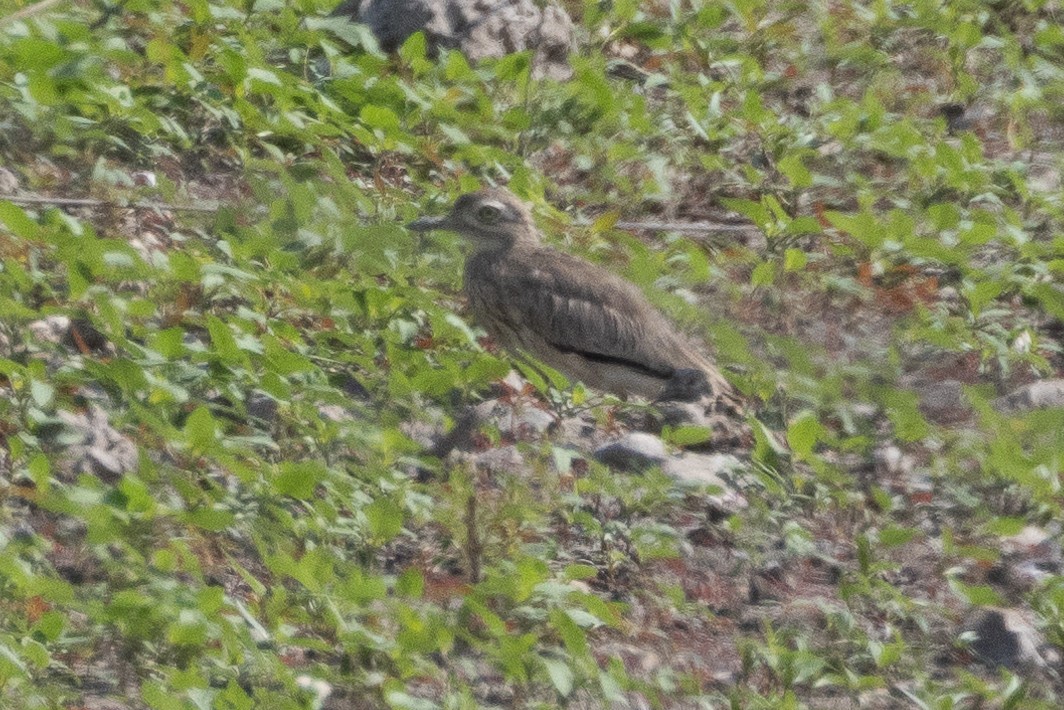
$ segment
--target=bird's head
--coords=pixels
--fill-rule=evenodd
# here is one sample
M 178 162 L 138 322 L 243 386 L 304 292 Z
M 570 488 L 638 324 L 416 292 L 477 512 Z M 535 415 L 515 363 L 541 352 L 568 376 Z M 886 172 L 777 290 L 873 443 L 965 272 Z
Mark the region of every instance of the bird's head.
M 529 209 L 522 201 L 504 188 L 491 188 L 461 195 L 447 215 L 436 217 L 422 217 L 408 224 L 407 228 L 415 231 L 424 232 L 438 229 L 456 232 L 473 244 L 476 251 L 493 251 L 507 249 L 520 243 L 537 244 L 539 240 Z

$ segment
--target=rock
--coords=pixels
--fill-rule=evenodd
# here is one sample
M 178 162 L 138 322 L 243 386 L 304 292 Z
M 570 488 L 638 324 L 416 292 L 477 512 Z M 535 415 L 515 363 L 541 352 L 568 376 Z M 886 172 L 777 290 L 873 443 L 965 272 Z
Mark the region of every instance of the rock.
M 556 423 L 555 417 L 549 412 L 534 406 L 522 406 L 516 414 L 516 418 L 512 432 L 515 438 L 521 439 L 538 437 L 548 432 Z
M 753 572 L 749 580 L 748 597 L 751 604 L 762 604 L 768 601 L 780 601 L 788 597 L 793 588 L 793 581 L 787 573 L 782 564 L 777 561 L 770 561 Z
M 525 468 L 525 459 L 515 445 L 492 448 L 476 453 L 467 453 L 460 455 L 472 463 L 477 469 L 491 473 L 517 473 Z
M 355 418 L 349 411 L 340 405 L 332 404 L 321 404 L 317 407 L 319 416 L 324 420 L 336 423 L 341 423 L 351 421 Z
M 315 698 L 318 705 L 324 702 L 333 692 L 333 688 L 330 683 L 322 679 L 313 677 L 305 674 L 302 674 L 296 677 L 296 685 L 300 688 L 312 694 Z
M 976 611 L 965 625 L 965 633 L 973 636 L 970 647 L 973 652 L 986 664 L 991 667 L 1005 667 L 1014 669 L 1025 666 L 1046 666 L 1046 661 L 1038 651 L 1043 642 L 1038 632 L 1020 611 L 1014 609 L 994 608 L 983 608 Z
M 1052 543 L 1053 535 L 1048 531 L 1040 527 L 1029 525 L 1023 528 L 1019 533 L 1001 538 L 1001 549 L 1006 554 L 1028 554 L 1041 548 L 1047 547 Z
M 698 402 L 702 397 L 712 396 L 713 392 L 705 373 L 699 370 L 691 368 L 681 368 L 676 371 L 666 383 L 658 399 L 662 401 L 687 402 Z
M 662 417 L 662 424 L 670 426 L 693 426 L 708 427 L 709 419 L 705 412 L 705 406 L 698 403 L 679 401 L 662 401 L 656 405 Z
M 126 470 L 121 460 L 109 451 L 95 446 L 87 451 L 87 457 L 91 460 L 93 472 L 101 479 L 112 479 L 117 480 Z
M 433 449 L 436 445 L 445 435 L 444 428 L 441 422 L 429 421 L 408 421 L 400 423 L 399 427 L 403 434 L 424 448 L 429 449 Z M 448 453 L 445 450 L 443 454 Z
M 524 391 L 528 385 L 527 381 L 515 370 L 511 369 L 505 378 L 500 380 L 500 384 L 511 392 L 516 393 L 520 393 Z
M 81 706 L 85 710 L 129 710 L 132 706 L 124 701 L 114 698 L 103 697 L 89 694 L 83 697 L 80 702 Z
M 108 483 L 116 482 L 125 474 L 136 470 L 139 464 L 137 447 L 134 443 L 111 426 L 106 411 L 93 404 L 86 412 L 72 412 L 64 410 L 57 412 L 57 416 L 64 426 L 64 430 L 53 443 L 65 447 L 61 468 L 70 475 L 91 474 Z
M 946 423 L 956 421 L 968 416 L 972 411 L 964 396 L 963 383 L 957 380 L 943 380 L 925 384 L 917 388 L 920 407 L 924 415 L 935 421 Z
M 19 181 L 15 174 L 6 168 L 0 167 L 0 194 L 9 195 L 18 192 L 19 188 Z
M 64 341 L 68 334 L 71 326 L 71 319 L 63 315 L 52 315 L 43 319 L 30 323 L 28 327 L 31 334 L 39 341 L 52 344 L 57 345 Z
M 714 485 L 726 488 L 730 486 L 729 475 L 741 468 L 741 462 L 734 456 L 727 454 L 700 454 L 686 453 L 677 457 L 671 457 L 663 464 L 663 471 L 672 477 L 683 482 L 692 483 Z
M 1064 407 L 1064 379 L 1054 379 L 1035 382 L 1017 389 L 1007 395 L 994 400 L 993 406 L 1000 411 L 1008 413 L 1019 413 L 1036 409 L 1059 408 Z
M 1036 585 L 1058 574 L 1064 566 L 1064 554 L 1059 541 L 1059 530 L 1050 531 L 1036 526 L 1027 526 L 1015 535 L 1000 538 L 1000 547 L 1003 554 L 1000 568 L 1004 579 L 1021 592 L 1030 590 Z
M 721 492 L 709 495 L 709 504 L 723 513 L 732 514 L 747 507 L 748 503 L 744 496 L 736 490 L 732 478 L 742 467 L 741 461 L 734 456 L 727 454 L 704 454 L 686 453 L 677 457 L 671 457 L 663 464 L 662 469 L 666 474 L 685 484 L 715 486 L 721 488 Z
M 495 58 L 530 49 L 536 50 L 533 60 L 533 76 L 564 80 L 572 75 L 567 59 L 573 45 L 573 24 L 565 10 L 552 2 L 541 9 L 533 0 L 345 0 L 332 12 L 333 16 L 346 17 L 368 25 L 385 51 L 393 51 L 415 32 L 424 31 L 430 52 L 435 53 L 439 48 L 459 49 L 472 61 L 488 58 Z
M 631 432 L 619 439 L 596 449 L 593 454 L 594 458 L 602 463 L 612 467 L 624 470 L 643 470 L 660 465 L 666 461 L 667 457 L 664 443 L 659 437 L 643 432 Z
M 519 440 L 528 440 L 538 438 L 547 432 L 555 423 L 555 417 L 549 412 L 539 408 L 532 401 L 520 399 L 513 401 L 494 399 L 480 403 L 472 410 L 477 423 L 493 425 L 503 437 Z
M 540 439 L 556 422 L 555 417 L 549 412 L 539 408 L 534 400 L 527 397 L 518 396 L 511 398 L 502 398 L 487 400 L 467 409 L 462 413 L 449 431 L 445 431 L 442 422 L 425 424 L 411 423 L 403 426 L 404 433 L 419 442 L 429 441 L 429 453 L 440 458 L 447 456 L 453 449 L 468 450 L 482 444 L 480 433 L 482 425 L 489 425 L 495 428 L 503 439 L 510 441 L 526 441 Z
M 247 397 L 245 401 L 245 406 L 249 416 L 269 425 L 273 424 L 277 421 L 278 407 L 277 400 L 265 393 L 260 391 L 253 391 Z M 329 419 L 331 418 L 319 409 L 319 412 L 323 418 Z
M 881 475 L 896 476 L 908 476 L 912 474 L 915 468 L 915 462 L 911 456 L 904 453 L 897 445 L 889 444 L 877 447 L 873 452 L 873 459 L 876 469 Z
M 1034 166 L 1030 171 L 1027 183 L 1033 192 L 1052 193 L 1059 191 L 1062 181 L 1061 172 L 1049 166 Z

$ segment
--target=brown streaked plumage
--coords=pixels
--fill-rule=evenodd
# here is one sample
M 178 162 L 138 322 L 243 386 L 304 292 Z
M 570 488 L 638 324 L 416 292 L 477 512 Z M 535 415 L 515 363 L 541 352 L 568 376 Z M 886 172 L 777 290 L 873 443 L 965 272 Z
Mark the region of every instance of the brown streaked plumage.
M 590 262 L 544 246 L 526 205 L 506 189 L 490 188 L 460 196 L 447 216 L 421 218 L 407 226 L 414 231 L 444 230 L 455 231 L 473 244 L 473 251 L 466 261 L 464 285 L 474 317 L 502 346 L 517 354 L 528 354 L 573 379 L 620 396 L 636 395 L 653 400 L 660 396 L 668 383 L 672 392 L 695 371 L 704 374 L 713 398 L 740 412 L 739 400 L 732 388 L 709 359 L 697 351 L 645 297 L 635 285 Z

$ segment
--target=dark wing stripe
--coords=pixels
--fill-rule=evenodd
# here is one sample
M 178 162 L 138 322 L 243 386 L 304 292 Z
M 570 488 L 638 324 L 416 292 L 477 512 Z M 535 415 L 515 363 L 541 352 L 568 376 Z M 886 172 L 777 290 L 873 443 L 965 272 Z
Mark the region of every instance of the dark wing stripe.
M 674 369 L 663 370 L 653 368 L 643 364 L 622 358 L 603 354 L 578 350 L 555 343 L 550 343 L 554 348 L 563 353 L 570 354 L 575 354 L 590 361 L 602 364 L 610 364 L 623 366 L 645 375 L 666 380 L 672 377 L 675 371 Z

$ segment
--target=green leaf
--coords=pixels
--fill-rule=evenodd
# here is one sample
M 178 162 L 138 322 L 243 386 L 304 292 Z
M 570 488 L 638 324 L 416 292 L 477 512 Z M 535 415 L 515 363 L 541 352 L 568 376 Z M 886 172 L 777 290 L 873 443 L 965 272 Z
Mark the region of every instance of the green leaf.
M 763 203 L 741 198 L 721 198 L 720 202 L 726 207 L 748 218 L 756 225 L 763 228 L 775 223 L 768 209 Z
M 206 325 L 210 336 L 213 353 L 226 362 L 239 362 L 245 360 L 245 355 L 240 349 L 230 327 L 224 322 L 215 316 L 208 316 Z
M 881 221 L 868 211 L 857 214 L 850 214 L 832 211 L 827 211 L 824 216 L 833 225 L 841 231 L 847 233 L 861 241 L 870 247 L 879 247 L 887 236 Z
M 400 574 L 396 582 L 396 593 L 411 598 L 420 598 L 424 595 L 425 581 L 423 576 L 417 569 L 410 567 Z
M 566 648 L 574 657 L 583 658 L 588 655 L 589 649 L 586 632 L 574 621 L 566 610 L 554 609 L 550 613 L 550 622 L 562 640 Z
M 544 666 L 547 672 L 551 682 L 558 694 L 563 697 L 568 697 L 573 691 L 575 674 L 566 662 L 560 660 L 541 656 L 540 659 Z
M 813 152 L 807 149 L 805 150 L 792 152 L 777 162 L 777 169 L 789 180 L 793 187 L 798 188 L 803 188 L 811 186 L 813 182 L 812 175 L 803 162 L 804 156 Z
M 396 131 L 400 128 L 400 119 L 390 108 L 373 105 L 366 105 L 361 110 L 359 116 L 361 122 L 370 127 L 380 129 L 388 133 Z
M 793 248 L 789 248 L 785 250 L 784 261 L 784 271 L 797 271 L 802 269 L 808 264 L 808 258 L 804 251 Z
M 40 226 L 28 216 L 23 209 L 9 202 L 0 199 L 0 219 L 15 236 L 34 241 L 39 240 Z
M 55 393 L 55 388 L 49 383 L 34 379 L 30 380 L 30 392 L 35 404 L 39 407 L 44 408 L 51 404 Z
M 1049 283 L 1038 283 L 1031 285 L 1027 291 L 1039 301 L 1047 313 L 1059 319 L 1064 320 L 1064 291 L 1059 286 Z
M 987 533 L 993 535 L 1003 537 L 1010 537 L 1015 536 L 1022 532 L 1029 523 L 1024 518 L 1016 517 L 995 517 L 989 522 L 985 526 Z
M 228 528 L 233 524 L 235 517 L 231 512 L 215 508 L 200 508 L 187 513 L 185 517 L 190 524 L 205 530 L 215 532 L 219 532 Z
M 691 446 L 704 443 L 708 441 L 712 438 L 712 432 L 708 427 L 687 425 L 689 426 L 669 427 L 665 427 L 662 432 L 662 438 L 667 442 L 678 447 Z
M 969 603 L 975 606 L 1004 606 L 1005 603 L 1001 596 L 991 587 L 987 585 L 967 585 L 955 577 L 950 577 L 948 583 L 952 591 Z
M 184 432 L 186 439 L 195 452 L 204 453 L 214 448 L 217 444 L 217 425 L 207 406 L 200 406 L 189 415 L 185 423 Z
M 929 425 L 919 410 L 919 402 L 917 393 L 899 390 L 889 390 L 883 394 L 883 403 L 888 417 L 894 425 L 897 436 L 905 441 L 920 441 L 927 437 L 931 430 Z
M 401 532 L 404 519 L 403 512 L 391 499 L 382 497 L 376 500 L 363 510 L 371 533 L 378 542 L 386 542 L 392 539 Z
M 369 55 L 381 57 L 385 56 L 380 48 L 376 37 L 367 25 L 351 21 L 349 17 L 334 17 L 308 16 L 303 20 L 309 29 L 320 30 L 325 30 L 351 45 L 357 47 L 362 47 Z
M 969 308 L 973 316 L 978 317 L 989 303 L 998 297 L 1004 291 L 1004 286 L 1001 282 L 994 280 L 978 281 L 964 290 L 964 294 L 968 301 Z
M 499 59 L 495 66 L 495 74 L 501 80 L 515 80 L 525 78 L 530 70 L 532 61 L 532 50 L 526 50 L 521 52 L 511 53 Z
M 276 338 L 266 334 L 262 339 L 264 357 L 270 369 L 280 375 L 289 375 L 300 372 L 309 372 L 317 369 L 313 362 L 301 355 L 288 349 Z
M 792 419 L 787 432 L 787 438 L 788 444 L 796 457 L 803 459 L 809 458 L 812 454 L 815 446 L 826 431 L 812 411 L 805 410 Z
M 594 565 L 578 564 L 570 564 L 565 567 L 563 574 L 564 578 L 568 580 L 579 580 L 596 578 L 598 574 L 598 570 Z
M 316 462 L 284 462 L 279 467 L 279 473 L 273 481 L 273 487 L 279 494 L 298 499 L 308 499 L 313 497 L 316 487 L 327 476 L 327 469 L 323 464 Z
M 756 287 L 764 287 L 771 286 L 775 280 L 777 268 L 776 262 L 768 261 L 763 261 L 755 267 L 751 275 L 751 284 Z
M 878 537 L 880 544 L 889 547 L 896 547 L 906 544 L 919 534 L 917 530 L 912 528 L 893 526 L 889 526 L 879 531 Z
M 43 453 L 36 453 L 29 462 L 28 469 L 31 478 L 42 491 L 47 491 L 51 484 L 51 466 L 48 457 Z

